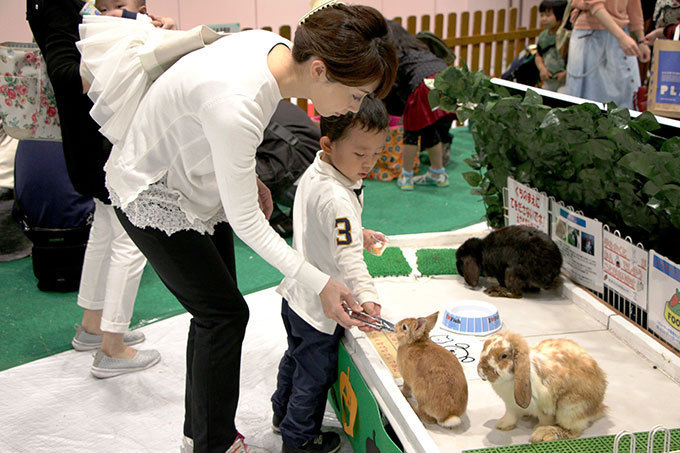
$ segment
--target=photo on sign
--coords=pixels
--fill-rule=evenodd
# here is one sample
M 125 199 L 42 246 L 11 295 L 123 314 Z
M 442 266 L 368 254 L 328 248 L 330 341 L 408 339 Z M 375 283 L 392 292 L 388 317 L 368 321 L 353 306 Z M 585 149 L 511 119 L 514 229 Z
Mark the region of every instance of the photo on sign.
M 579 229 L 569 226 L 568 229 L 567 242 L 572 246 L 578 248 L 580 248 L 580 235 L 581 231 Z
M 581 243 L 581 249 L 582 251 L 591 255 L 594 255 L 595 247 L 595 240 L 594 236 L 585 232 L 582 232 Z

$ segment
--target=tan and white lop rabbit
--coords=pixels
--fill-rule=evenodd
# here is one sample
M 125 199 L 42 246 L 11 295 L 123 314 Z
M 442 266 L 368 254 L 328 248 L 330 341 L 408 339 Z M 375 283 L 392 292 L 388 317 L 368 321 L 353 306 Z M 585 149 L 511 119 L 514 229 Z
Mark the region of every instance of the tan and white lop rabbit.
M 424 318 L 407 318 L 400 321 L 395 325 L 395 331 L 398 341 L 397 364 L 404 381 L 402 392 L 408 398 L 413 395 L 418 405 L 413 408 L 424 423 L 436 423 L 447 428 L 452 428 L 459 425 L 467 406 L 468 394 L 467 382 L 461 365 L 454 354 L 431 340 L 428 334 L 436 324 L 438 312 Z
M 605 373 L 588 353 L 574 342 L 567 339 L 548 339 L 531 348 L 523 337 L 516 333 L 506 332 L 493 335 L 485 342 L 478 366 L 478 372 L 481 378 L 490 382 L 494 390 L 505 403 L 506 413 L 496 424 L 496 429 L 509 430 L 514 428 L 518 419 L 527 414 L 538 418 L 538 426 L 529 438 L 531 442 L 577 438 L 590 423 L 603 415 L 607 409 L 603 402 L 607 383 Z

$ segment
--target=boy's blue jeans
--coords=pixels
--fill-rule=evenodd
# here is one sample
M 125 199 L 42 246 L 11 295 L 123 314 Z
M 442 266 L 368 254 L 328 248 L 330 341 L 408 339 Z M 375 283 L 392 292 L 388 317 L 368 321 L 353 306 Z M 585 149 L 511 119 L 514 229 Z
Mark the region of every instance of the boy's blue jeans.
M 338 325 L 334 333 L 330 335 L 318 331 L 297 315 L 289 306 L 287 301 L 283 298 L 281 314 L 287 334 L 288 348 L 280 362 L 277 380 L 277 388 L 271 399 L 274 413 L 282 419 L 280 428 L 284 443 L 291 446 L 299 446 L 319 434 L 326 405 L 327 393 L 337 378 L 338 345 L 345 329 Z

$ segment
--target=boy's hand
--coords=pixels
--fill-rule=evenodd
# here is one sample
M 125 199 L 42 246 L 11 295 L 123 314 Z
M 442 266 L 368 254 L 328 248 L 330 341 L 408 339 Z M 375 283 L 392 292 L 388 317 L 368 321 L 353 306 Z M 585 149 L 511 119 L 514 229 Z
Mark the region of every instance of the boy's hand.
M 386 242 L 387 240 L 386 236 L 383 233 L 368 229 L 363 229 L 363 234 L 364 248 L 369 251 L 375 246 L 377 242 Z
M 552 74 L 549 72 L 545 66 L 543 66 L 543 67 L 539 69 L 540 78 L 543 82 L 552 78 Z
M 167 17 L 155 16 L 151 14 L 147 14 L 152 20 L 151 24 L 158 28 L 167 29 L 175 29 L 176 27 L 175 21 L 171 17 Z
M 377 303 L 373 302 L 367 302 L 361 305 L 364 310 L 364 312 L 372 316 L 380 317 L 381 311 L 381 305 Z M 358 329 L 365 332 L 369 331 L 378 330 L 371 327 L 367 325 L 363 325 L 358 327 Z
M 335 321 L 343 327 L 348 329 L 354 326 L 360 326 L 364 324 L 360 321 L 350 318 L 344 309 L 344 305 L 348 307 L 353 311 L 358 312 L 362 312 L 363 308 L 355 301 L 349 289 L 344 285 L 331 278 L 330 278 L 320 294 L 323 311 L 326 317 Z
M 256 178 L 258 190 L 258 200 L 260 208 L 263 212 L 267 220 L 269 220 L 273 211 L 273 201 L 270 190 L 268 188 L 259 178 Z
M 566 71 L 562 71 L 555 74 L 554 77 L 560 83 L 565 83 L 566 79 L 567 71 L 565 70 Z

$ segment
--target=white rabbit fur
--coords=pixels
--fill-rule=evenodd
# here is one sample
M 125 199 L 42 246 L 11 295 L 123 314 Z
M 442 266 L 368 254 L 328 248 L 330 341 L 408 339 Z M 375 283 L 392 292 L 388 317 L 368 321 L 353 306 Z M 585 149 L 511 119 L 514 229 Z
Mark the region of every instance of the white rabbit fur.
M 490 382 L 494 390 L 505 403 L 506 413 L 496 424 L 496 429 L 509 430 L 514 428 L 518 419 L 525 415 L 538 417 L 538 425 L 530 437 L 531 442 L 545 441 L 578 437 L 589 424 L 604 414 L 606 410 L 603 401 L 607 383 L 605 374 L 592 357 L 573 341 L 565 339 L 553 339 L 545 340 L 531 348 L 519 334 L 506 332 L 492 336 L 485 342 L 478 367 L 478 372 L 481 378 Z

